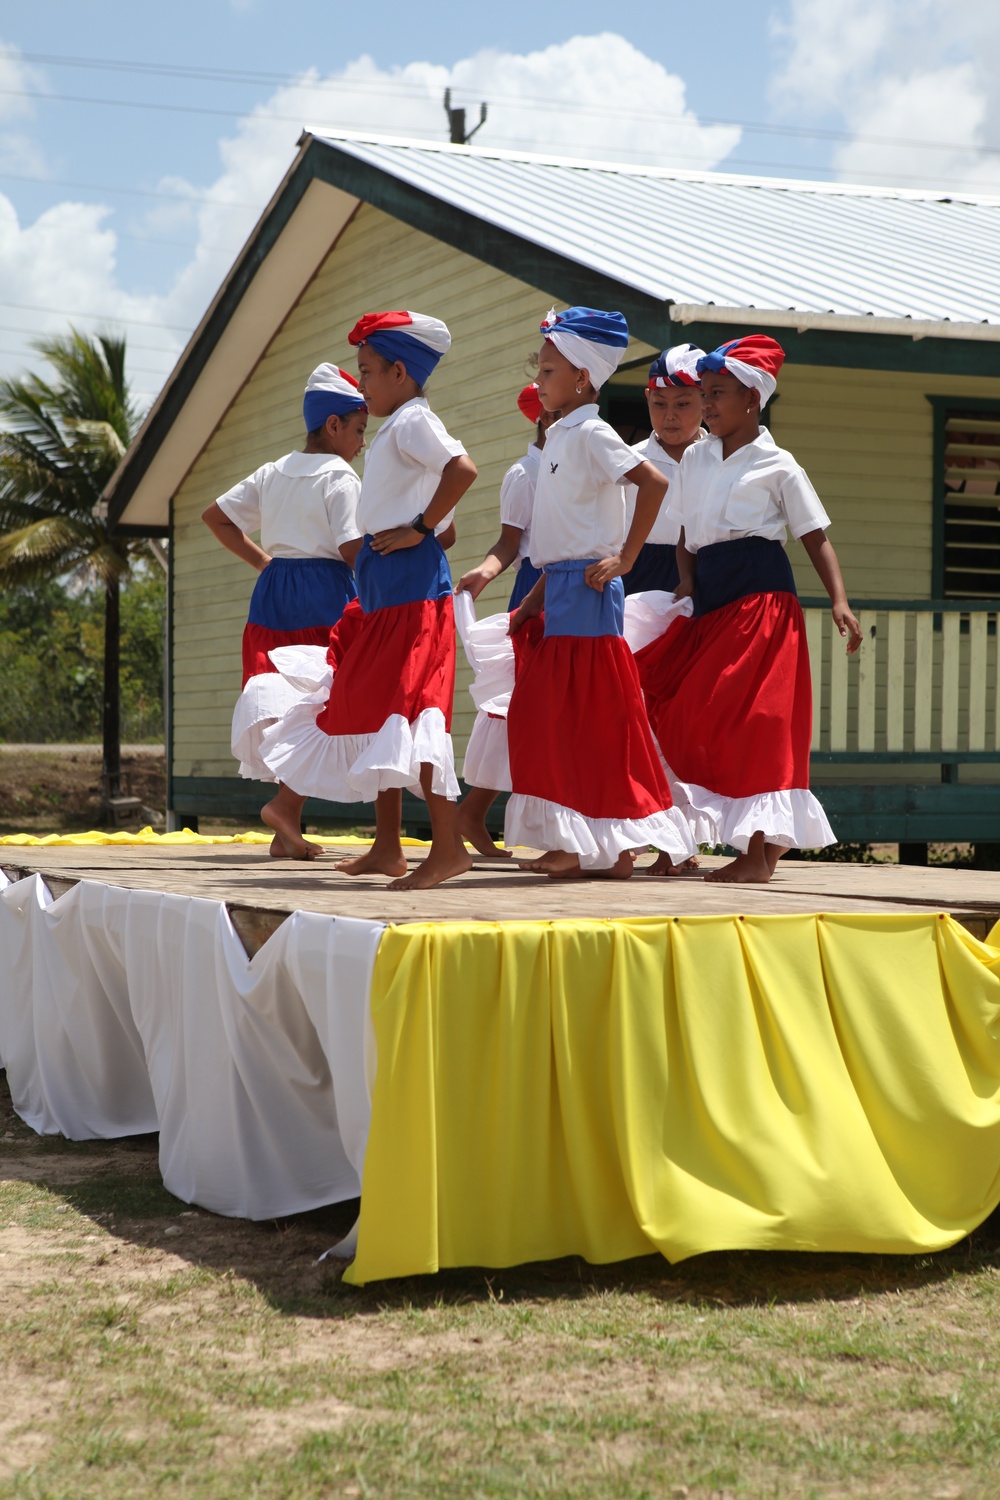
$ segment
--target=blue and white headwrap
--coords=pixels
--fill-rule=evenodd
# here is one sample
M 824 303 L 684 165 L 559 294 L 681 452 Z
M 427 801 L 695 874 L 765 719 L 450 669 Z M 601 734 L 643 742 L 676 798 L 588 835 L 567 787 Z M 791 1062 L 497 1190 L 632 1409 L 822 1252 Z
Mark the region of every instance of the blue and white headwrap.
M 596 310 L 580 306 L 575 306 L 558 313 L 552 308 L 539 328 L 544 336 L 577 369 L 586 369 L 594 389 L 600 389 L 617 368 L 628 346 L 629 334 L 627 322 L 621 312 Z
M 663 352 L 650 364 L 647 389 L 660 389 L 669 386 L 700 387 L 700 380 L 697 369 L 698 362 L 705 357 L 704 351 L 692 343 L 674 346 Z
M 303 413 L 306 431 L 312 432 L 324 426 L 328 417 L 332 415 L 342 416 L 354 411 L 366 410 L 365 402 L 359 391 L 357 381 L 348 373 L 330 363 L 323 363 L 314 370 L 307 381 L 303 402 Z
M 410 377 L 422 388 L 439 361 L 451 346 L 451 335 L 446 325 L 437 318 L 406 310 L 367 314 L 360 319 L 348 335 L 349 344 L 356 347 L 366 343 L 386 360 L 402 363 Z

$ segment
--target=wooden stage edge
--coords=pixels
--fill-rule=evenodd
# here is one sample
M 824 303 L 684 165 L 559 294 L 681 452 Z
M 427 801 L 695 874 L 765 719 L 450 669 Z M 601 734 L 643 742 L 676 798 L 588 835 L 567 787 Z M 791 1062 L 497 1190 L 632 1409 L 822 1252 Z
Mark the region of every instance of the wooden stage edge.
M 478 859 L 471 874 L 423 892 L 389 892 L 382 877 L 351 878 L 333 868 L 342 853 L 357 853 L 330 843 L 323 858 L 310 864 L 270 859 L 264 845 L 0 848 L 0 866 L 11 881 L 38 872 L 56 898 L 80 880 L 210 899 L 225 903 L 248 954 L 256 953 L 288 915 L 297 910 L 394 922 L 539 920 L 661 916 L 889 913 L 948 913 L 982 940 L 1000 918 L 1000 873 L 941 867 L 833 864 L 783 859 L 769 886 L 735 886 L 707 883 L 698 878 L 662 879 L 643 874 L 653 856 L 642 857 L 632 880 L 559 883 L 518 870 L 512 863 Z M 719 858 L 702 858 L 704 870 L 727 862 Z M 425 850 L 407 850 L 410 864 L 425 857 Z

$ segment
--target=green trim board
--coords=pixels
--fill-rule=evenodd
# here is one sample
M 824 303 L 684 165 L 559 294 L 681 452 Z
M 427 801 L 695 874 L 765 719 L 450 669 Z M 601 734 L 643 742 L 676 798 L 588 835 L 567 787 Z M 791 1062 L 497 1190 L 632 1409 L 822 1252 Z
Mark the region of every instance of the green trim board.
M 170 809 L 180 819 L 189 816 L 257 819 L 262 806 L 274 796 L 275 787 L 271 784 L 229 777 L 169 777 L 171 794 Z M 340 804 L 310 797 L 304 805 L 303 816 L 307 821 L 353 826 L 374 824 L 375 816 L 374 804 L 364 803 Z M 403 827 L 408 831 L 429 829 L 429 818 L 426 803 L 411 793 L 403 791 Z M 491 830 L 502 831 L 506 795 L 501 794 L 487 821 Z M 462 796 L 470 789 L 460 781 Z
M 866 842 L 1000 842 L 1000 786 L 943 782 L 939 784 L 882 783 L 875 785 L 826 783 L 817 789 L 839 841 Z M 272 789 L 264 784 L 227 778 L 173 778 L 174 812 L 180 816 L 209 816 L 256 819 L 264 802 L 272 796 Z M 305 806 L 305 816 L 312 821 L 357 825 L 374 823 L 374 808 L 369 804 L 339 804 L 310 799 Z M 411 794 L 403 793 L 403 825 L 407 830 L 425 831 L 428 823 L 427 806 Z M 487 826 L 498 835 L 502 830 L 506 796 L 501 794 L 491 811 Z
M 858 785 L 824 784 L 819 790 L 824 807 L 838 840 L 845 842 L 1000 842 L 1000 786 L 985 786 L 950 783 L 927 785 L 899 784 Z

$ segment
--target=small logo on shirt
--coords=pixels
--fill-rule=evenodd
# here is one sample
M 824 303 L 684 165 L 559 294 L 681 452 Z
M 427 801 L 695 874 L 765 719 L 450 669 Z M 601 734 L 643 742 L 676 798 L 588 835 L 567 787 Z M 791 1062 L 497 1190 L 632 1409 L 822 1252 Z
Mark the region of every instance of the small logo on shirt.
M 550 463 L 550 471 L 553 475 L 555 473 L 558 467 L 558 462 L 554 463 Z

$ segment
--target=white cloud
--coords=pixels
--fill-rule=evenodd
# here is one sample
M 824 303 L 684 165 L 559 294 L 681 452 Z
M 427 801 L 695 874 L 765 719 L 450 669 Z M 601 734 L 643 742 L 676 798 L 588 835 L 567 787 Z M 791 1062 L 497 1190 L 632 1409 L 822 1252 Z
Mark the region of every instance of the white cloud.
M 790 0 L 787 15 L 771 28 L 785 53 L 784 64 L 771 82 L 771 97 L 779 111 L 813 119 L 840 119 L 854 137 L 834 150 L 833 165 L 842 180 L 1000 192 L 1000 156 L 980 149 L 1000 137 L 1000 13 L 994 0 L 968 0 L 960 7 L 948 0 L 837 0 Z
M 467 104 L 469 128 L 477 122 L 480 100 L 489 102 L 489 122 L 476 138 L 478 144 L 598 158 L 706 168 L 718 165 L 740 140 L 738 128 L 701 125 L 686 103 L 684 81 L 615 33 L 570 40 L 526 55 L 485 51 L 449 67 L 424 61 L 386 70 L 364 55 L 325 77 L 314 71 L 277 91 L 240 122 L 233 135 L 220 141 L 221 174 L 203 191 L 174 177 L 160 187 L 187 200 L 150 211 L 142 226 L 148 235 L 179 226 L 192 214 L 197 222 L 197 248 L 170 288 L 150 297 L 128 296 L 115 282 L 115 237 L 107 210 L 64 204 L 28 227 L 19 227 L 10 204 L 0 197 L 0 283 L 12 288 L 6 299 L 127 316 L 164 325 L 194 327 L 218 286 L 228 262 L 221 249 L 235 256 L 293 157 L 300 128 L 351 129 L 445 140 L 448 132 L 442 97 L 449 86 L 456 105 Z M 159 357 L 146 350 L 137 362 L 167 374 L 184 339 L 159 328 L 154 341 L 172 346 Z M 136 383 L 151 390 L 158 382 L 146 374 Z M 65 327 L 66 318 L 55 316 L 45 326 Z

